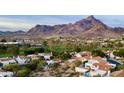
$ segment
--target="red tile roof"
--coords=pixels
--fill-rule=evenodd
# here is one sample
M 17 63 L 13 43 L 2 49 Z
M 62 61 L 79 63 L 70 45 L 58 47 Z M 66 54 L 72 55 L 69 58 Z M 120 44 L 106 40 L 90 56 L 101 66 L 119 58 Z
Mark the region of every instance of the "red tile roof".
M 100 70 L 103 70 L 108 71 L 111 67 L 108 63 L 104 62 L 99 62 L 101 63 L 94 63 L 93 65 L 97 67 L 98 66 Z

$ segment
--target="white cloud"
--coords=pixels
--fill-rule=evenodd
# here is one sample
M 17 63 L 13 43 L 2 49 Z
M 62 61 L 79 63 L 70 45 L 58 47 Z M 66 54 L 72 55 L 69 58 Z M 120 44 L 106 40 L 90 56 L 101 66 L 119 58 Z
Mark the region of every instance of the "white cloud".
M 16 19 L 12 18 L 9 18 L 1 16 L 0 17 L 0 30 L 5 31 L 10 31 L 23 30 L 25 31 L 29 29 L 34 26 L 35 26 L 35 23 L 32 23 L 22 19 L 20 19 L 14 18 Z
M 6 21 L 0 21 L 0 29 L 4 29 L 7 30 L 5 29 L 16 30 L 25 30 L 29 29 L 35 25 L 35 24 L 30 23 L 18 22 L 14 21 L 16 22 Z

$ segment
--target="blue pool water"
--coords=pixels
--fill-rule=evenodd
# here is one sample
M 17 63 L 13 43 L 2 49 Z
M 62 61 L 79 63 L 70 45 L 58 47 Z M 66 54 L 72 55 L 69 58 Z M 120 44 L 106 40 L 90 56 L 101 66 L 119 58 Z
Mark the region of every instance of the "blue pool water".
M 107 59 L 108 62 L 112 64 L 116 64 L 117 65 L 115 66 L 120 65 L 122 64 L 118 62 L 115 60 L 111 59 Z

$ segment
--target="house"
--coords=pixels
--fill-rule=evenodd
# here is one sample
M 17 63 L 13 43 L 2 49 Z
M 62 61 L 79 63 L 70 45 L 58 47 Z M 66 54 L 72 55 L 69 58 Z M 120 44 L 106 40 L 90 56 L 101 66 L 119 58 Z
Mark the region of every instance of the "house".
M 100 63 L 95 63 L 92 65 L 96 67 L 95 68 L 102 70 L 107 71 L 112 67 L 109 63 L 105 62 L 98 62 Z
M 109 77 L 110 75 L 110 71 L 98 70 L 94 71 L 90 71 L 86 73 L 84 73 L 84 76 L 89 77 Z
M 85 68 L 75 67 L 75 71 L 80 73 L 84 73 L 88 71 L 89 70 Z
M 38 56 L 43 57 L 43 58 L 47 63 L 48 65 L 53 64 L 56 62 L 52 60 L 52 53 L 48 54 L 44 53 L 38 53 Z
M 9 71 L 5 72 L 0 72 L 0 77 L 11 77 L 15 74 L 12 72 Z
M 72 55 L 72 59 L 68 61 L 83 61 L 81 62 L 87 61 L 91 59 L 92 59 L 92 53 L 90 52 L 79 52 L 81 53 L 76 53 L 73 57 Z
M 90 44 L 94 42 L 93 40 L 88 40 L 86 41 L 88 45 L 89 44 Z
M 107 42 L 104 42 L 100 43 L 101 47 L 107 47 L 108 43 Z
M 114 56 L 113 51 L 107 51 L 107 54 L 109 58 L 115 58 L 115 54 Z
M 81 52 L 82 56 L 92 56 L 92 53 L 90 52 L 84 51 L 86 52 Z
M 46 60 L 46 61 L 48 65 L 56 63 L 52 60 Z
M 91 54 L 93 53 L 89 52 L 85 51 L 87 52 L 82 52 L 76 53 L 73 57 L 81 58 L 82 57 L 88 56 L 89 57 L 93 55 Z
M 15 44 L 16 45 L 21 44 L 21 42 L 0 42 L 0 44 L 8 45 Z
M 38 60 L 39 58 L 39 56 L 35 54 L 31 54 L 26 56 L 28 57 L 26 58 L 30 58 L 32 60 Z
M 44 58 L 44 60 L 48 60 L 49 58 L 49 61 L 52 57 L 53 56 L 52 53 L 48 54 L 44 53 L 38 53 L 38 57 L 39 56 Z
M 30 59 L 28 58 L 23 58 L 19 56 L 16 58 L 14 59 L 16 60 L 18 64 L 26 64 L 30 62 Z
M 109 76 L 110 72 L 110 68 L 112 68 L 111 64 L 110 64 L 107 62 L 100 59 L 98 60 L 89 60 L 88 63 L 85 64 L 85 68 L 89 66 L 89 67 L 92 69 L 88 72 L 90 76 L 102 76 L 100 77 L 105 76 Z M 100 62 L 100 60 L 101 60 L 101 61 Z
M 0 58 L 0 63 L 4 64 L 3 65 L 3 66 L 9 64 L 16 64 L 17 63 L 15 59 L 13 58 Z
M 76 67 L 75 70 L 76 72 L 83 73 L 84 76 L 89 77 L 100 76 L 101 77 L 106 76 L 110 76 L 110 68 L 112 68 L 112 65 L 105 61 L 103 58 L 99 57 L 95 57 L 95 58 L 88 60 L 89 61 L 85 63 L 84 67 Z
M 103 58 L 99 56 L 95 57 L 93 57 L 93 60 L 96 60 L 100 62 L 107 62 L 107 58 Z
M 69 59 L 68 62 L 70 63 L 72 63 L 78 60 L 76 59 Z
M 74 56 L 74 57 L 79 58 L 83 57 L 82 56 L 80 53 L 76 53 Z
M 45 55 L 44 58 L 46 60 L 50 60 L 51 59 L 51 55 Z
M 87 64 L 86 62 L 85 64 L 85 68 L 90 67 L 92 68 L 94 63 L 99 63 L 99 61 L 95 60 L 88 60 Z
M 124 40 L 122 41 L 119 42 L 124 45 Z

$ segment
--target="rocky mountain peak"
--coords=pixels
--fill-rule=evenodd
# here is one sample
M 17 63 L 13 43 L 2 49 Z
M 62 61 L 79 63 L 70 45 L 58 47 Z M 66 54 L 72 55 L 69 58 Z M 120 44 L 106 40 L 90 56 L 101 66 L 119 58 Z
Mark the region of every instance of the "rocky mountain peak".
M 29 35 L 34 35 L 38 36 L 39 35 L 43 37 L 44 35 L 44 37 L 49 36 L 71 36 L 69 35 L 74 36 L 81 35 L 82 38 L 82 36 L 87 37 L 93 37 L 91 36 L 96 37 L 96 36 L 107 37 L 115 37 L 123 33 L 124 33 L 124 29 L 122 28 L 123 29 L 118 28 L 120 29 L 116 28 L 114 29 L 108 26 L 98 19 L 97 19 L 92 15 L 90 16 L 89 16 L 86 18 L 78 21 L 74 23 L 61 25 L 49 26 L 51 25 L 39 25 L 39 24 L 32 28 L 26 33 Z
M 89 16 L 85 19 L 90 20 L 96 20 L 96 18 L 92 15 L 90 16 Z

